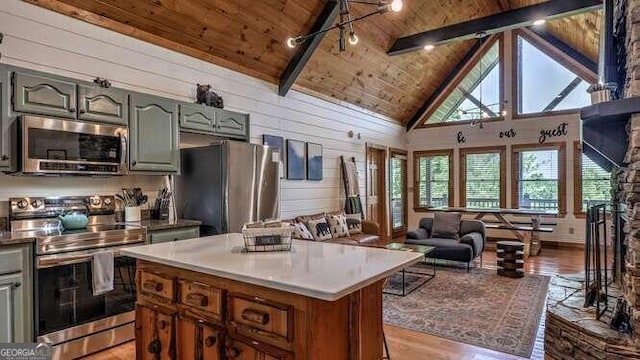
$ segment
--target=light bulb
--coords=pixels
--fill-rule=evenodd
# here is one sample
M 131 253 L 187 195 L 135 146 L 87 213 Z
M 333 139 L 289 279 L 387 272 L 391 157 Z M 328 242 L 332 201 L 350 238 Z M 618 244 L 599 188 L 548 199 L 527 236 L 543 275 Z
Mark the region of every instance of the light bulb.
M 294 38 L 289 38 L 287 41 L 287 46 L 290 48 L 295 48 L 297 44 L 297 40 Z
M 533 23 L 534 26 L 540 26 L 545 24 L 546 22 L 546 20 L 544 19 L 537 19 L 539 20 L 535 20 Z
M 435 47 L 435 46 L 431 44 L 428 44 L 424 46 L 424 50 L 429 51 L 433 50 Z
M 392 11 L 395 12 L 399 12 L 402 10 L 403 6 L 403 1 L 401 0 L 393 0 L 390 6 Z
M 349 43 L 352 45 L 356 45 L 358 43 L 359 39 L 357 35 L 355 33 L 351 33 L 349 37 Z

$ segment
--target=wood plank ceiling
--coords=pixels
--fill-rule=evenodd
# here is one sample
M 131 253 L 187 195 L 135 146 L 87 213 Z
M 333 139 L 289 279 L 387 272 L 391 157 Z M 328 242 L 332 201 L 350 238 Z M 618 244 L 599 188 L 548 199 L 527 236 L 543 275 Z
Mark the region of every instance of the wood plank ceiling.
M 276 84 L 295 51 L 286 47 L 285 42 L 288 37 L 306 33 L 322 9 L 326 0 L 29 0 L 25 1 L 232 69 Z M 336 30 L 331 32 L 324 39 L 295 83 L 295 89 L 352 103 L 405 124 L 432 93 L 472 46 L 470 41 L 440 46 L 430 52 L 420 51 L 390 58 L 386 52 L 396 38 L 536 3 L 544 0 L 404 0 L 405 6 L 401 13 L 389 13 L 372 17 L 354 24 L 360 40 L 357 46 L 348 46 L 344 54 L 338 51 Z M 594 12 L 549 22 L 546 26 L 551 33 L 593 60 L 597 60 L 600 16 Z M 350 9 L 357 15 L 368 12 L 372 8 L 354 5 Z

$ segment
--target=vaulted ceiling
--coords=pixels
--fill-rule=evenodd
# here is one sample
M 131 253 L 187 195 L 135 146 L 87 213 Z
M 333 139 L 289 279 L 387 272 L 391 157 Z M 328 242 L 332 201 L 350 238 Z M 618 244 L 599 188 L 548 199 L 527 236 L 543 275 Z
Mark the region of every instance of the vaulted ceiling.
M 324 7 L 326 0 L 34 0 L 25 1 L 238 71 L 276 84 L 295 52 L 284 44 L 288 37 L 307 33 Z M 294 84 L 296 89 L 349 102 L 378 113 L 405 124 L 472 47 L 472 42 L 468 41 L 439 46 L 430 52 L 421 51 L 390 57 L 386 53 L 396 38 L 541 2 L 545 0 L 404 0 L 405 6 L 401 12 L 374 16 L 354 24 L 360 39 L 358 46 L 347 46 L 347 52 L 338 52 L 337 31 L 328 33 Z M 597 60 L 600 22 L 600 12 L 594 12 L 552 21 L 545 24 L 549 32 L 592 60 Z M 372 8 L 354 5 L 350 8 L 356 15 L 368 12 Z

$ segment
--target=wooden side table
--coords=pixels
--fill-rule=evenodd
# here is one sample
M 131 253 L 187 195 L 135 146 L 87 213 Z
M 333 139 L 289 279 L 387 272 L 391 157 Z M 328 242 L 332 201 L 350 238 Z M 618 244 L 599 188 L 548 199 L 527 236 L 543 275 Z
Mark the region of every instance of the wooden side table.
M 522 242 L 514 241 L 499 241 L 496 243 L 497 259 L 497 275 L 513 278 L 520 278 L 524 277 L 524 245 Z

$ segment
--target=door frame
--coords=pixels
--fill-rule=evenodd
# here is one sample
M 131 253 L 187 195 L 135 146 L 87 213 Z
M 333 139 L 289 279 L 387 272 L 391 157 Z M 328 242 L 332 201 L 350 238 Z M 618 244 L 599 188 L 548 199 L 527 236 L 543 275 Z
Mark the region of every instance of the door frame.
M 372 143 L 366 143 L 365 166 L 365 184 L 366 208 L 368 207 L 369 181 L 369 177 L 368 160 L 370 152 L 373 150 L 380 153 L 382 156 L 380 163 L 383 169 L 378 169 L 378 189 L 380 189 L 378 200 L 378 211 L 381 219 L 379 224 L 380 230 L 380 235 L 383 240 L 388 240 L 390 237 L 389 214 L 389 208 L 387 205 L 389 201 L 388 170 L 389 151 L 387 146 Z
M 388 163 L 389 161 L 388 170 L 388 174 L 387 176 L 389 180 L 388 190 L 389 194 L 389 223 L 391 235 L 393 238 L 405 235 L 408 230 L 408 175 L 409 166 L 408 151 L 391 147 L 389 150 Z M 392 190 L 391 186 L 392 176 L 391 172 L 392 170 L 391 162 L 394 156 L 395 155 L 405 156 L 405 172 L 403 180 L 403 220 L 404 224 L 403 228 L 396 230 L 393 227 L 393 220 L 392 218 L 393 214 L 392 193 L 391 195 Z

